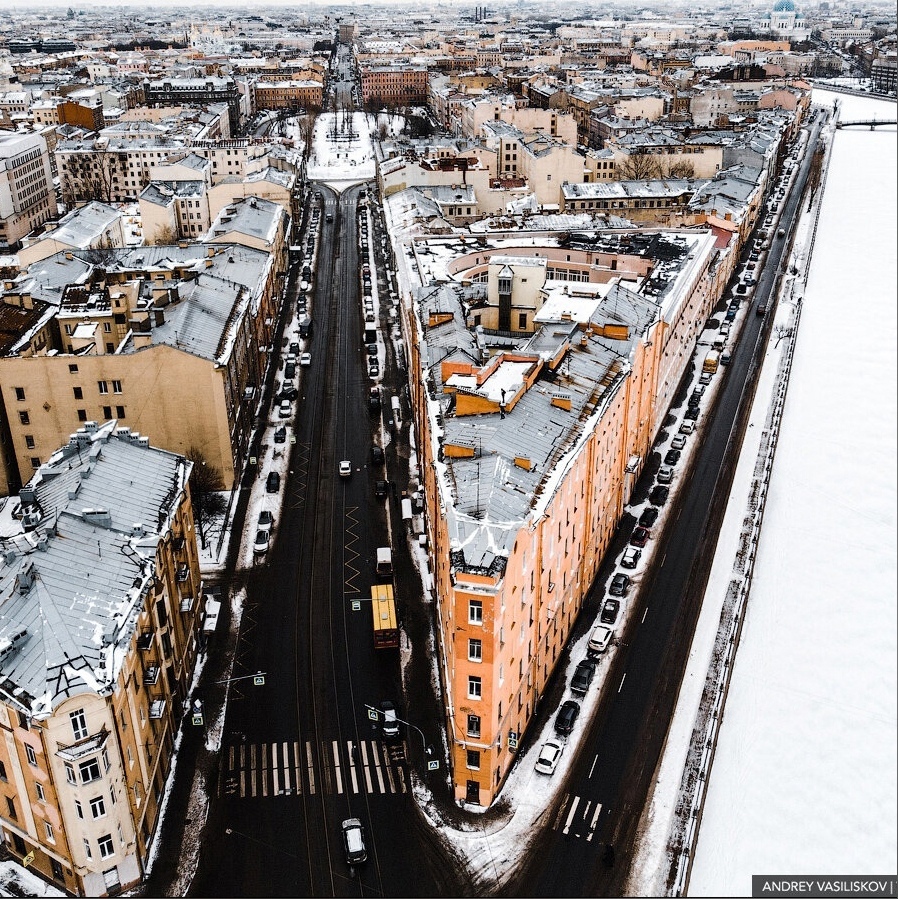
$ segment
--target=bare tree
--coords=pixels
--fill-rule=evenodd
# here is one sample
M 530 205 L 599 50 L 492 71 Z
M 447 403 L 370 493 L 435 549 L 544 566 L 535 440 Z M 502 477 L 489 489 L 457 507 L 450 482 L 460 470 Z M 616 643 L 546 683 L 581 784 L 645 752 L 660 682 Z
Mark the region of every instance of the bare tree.
M 206 529 L 218 518 L 224 515 L 227 508 L 227 502 L 223 494 L 224 484 L 221 472 L 218 468 L 209 464 L 202 450 L 192 445 L 186 453 L 186 458 L 194 464 L 189 481 L 189 485 L 194 515 L 199 530 L 202 549 L 206 546 L 205 535 Z
M 690 179 L 695 177 L 695 167 L 692 161 L 688 160 L 681 160 L 667 165 L 667 177 L 682 179 Z
M 620 180 L 648 180 L 660 178 L 662 175 L 660 163 L 656 157 L 649 154 L 640 153 L 628 155 L 617 167 Z

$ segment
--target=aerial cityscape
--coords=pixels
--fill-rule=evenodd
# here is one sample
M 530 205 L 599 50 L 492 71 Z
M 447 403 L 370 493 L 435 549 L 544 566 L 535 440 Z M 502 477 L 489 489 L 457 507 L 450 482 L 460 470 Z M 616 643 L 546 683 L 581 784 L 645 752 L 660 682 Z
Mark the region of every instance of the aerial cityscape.
M 690 3 L 278 3 L 238 5 L 69 1 L 0 10 L 0 896 L 738 896 L 817 895 L 894 895 L 898 857 L 898 687 L 896 313 L 898 17 L 893 3 L 784 0 Z

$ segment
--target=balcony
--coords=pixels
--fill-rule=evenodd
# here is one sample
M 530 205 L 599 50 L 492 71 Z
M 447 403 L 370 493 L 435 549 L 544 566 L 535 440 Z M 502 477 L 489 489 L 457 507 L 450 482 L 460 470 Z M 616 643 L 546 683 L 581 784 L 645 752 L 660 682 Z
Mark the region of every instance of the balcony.
M 152 649 L 153 643 L 153 630 L 143 630 L 139 635 L 137 639 L 137 648 L 144 651 Z
M 186 542 L 184 536 L 176 536 L 172 538 L 171 544 L 174 551 L 180 553 L 185 549 Z
M 158 682 L 160 670 L 158 664 L 153 666 L 150 666 L 145 669 L 143 677 L 143 685 L 154 685 Z
M 183 583 L 189 580 L 190 571 L 188 565 L 184 564 L 179 566 L 177 570 L 176 578 L 178 583 Z
M 164 699 L 158 699 L 150 702 L 149 713 L 149 718 L 152 720 L 157 720 L 162 718 L 165 712 L 166 702 Z

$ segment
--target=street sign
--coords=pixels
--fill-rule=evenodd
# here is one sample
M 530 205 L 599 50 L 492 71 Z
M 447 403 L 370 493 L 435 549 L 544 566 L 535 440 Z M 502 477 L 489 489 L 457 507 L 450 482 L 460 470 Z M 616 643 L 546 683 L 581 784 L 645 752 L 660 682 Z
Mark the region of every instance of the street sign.
M 295 444 L 296 442 L 296 437 L 295 435 L 291 435 L 290 438 L 290 442 L 291 444 Z
M 261 674 L 253 675 L 253 684 L 256 686 L 261 686 L 265 684 L 265 676 Z
M 361 608 L 361 602 L 358 600 L 353 600 L 351 603 L 351 607 L 353 611 L 359 611 Z
M 33 861 L 35 857 L 34 850 L 28 852 L 28 854 L 23 857 L 22 861 L 23 867 L 28 867 Z
M 368 707 L 368 711 L 367 713 L 369 719 L 375 721 L 379 720 L 379 716 L 380 714 L 378 710 Z
M 192 724 L 196 726 L 202 726 L 204 722 L 204 718 L 202 713 L 196 713 L 192 715 Z
M 508 737 L 508 748 L 513 750 L 517 748 L 518 742 L 518 735 L 515 731 L 510 731 Z
M 249 459 L 249 464 L 252 465 L 256 465 L 257 463 L 257 457 L 253 456 L 252 455 Z
M 439 760 L 432 760 L 428 762 L 428 770 L 431 771 L 438 770 L 440 766 Z

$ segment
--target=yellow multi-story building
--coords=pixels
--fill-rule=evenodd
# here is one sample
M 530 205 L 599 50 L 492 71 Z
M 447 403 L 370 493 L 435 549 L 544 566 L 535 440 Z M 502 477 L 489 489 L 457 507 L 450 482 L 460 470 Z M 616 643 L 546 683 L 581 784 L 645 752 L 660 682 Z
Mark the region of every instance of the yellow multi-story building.
M 58 450 L 0 515 L 0 796 L 0 825 L 6 850 L 67 893 L 92 896 L 113 895 L 140 882 L 160 817 L 161 800 L 173 761 L 176 733 L 189 703 L 189 691 L 198 649 L 202 587 L 188 483 L 191 464 L 180 456 L 150 447 L 147 439 L 111 421 L 100 427 L 91 421 Z
M 405 323 L 412 354 L 412 393 L 438 614 L 440 661 L 455 798 L 482 806 L 493 802 L 514 760 L 517 741 L 527 728 L 559 658 L 688 363 L 698 335 L 720 292 L 714 269 L 721 264 L 712 232 L 607 235 L 602 246 L 590 250 L 530 244 L 464 253 L 417 290 Z M 515 349 L 489 350 L 515 337 L 521 338 Z

